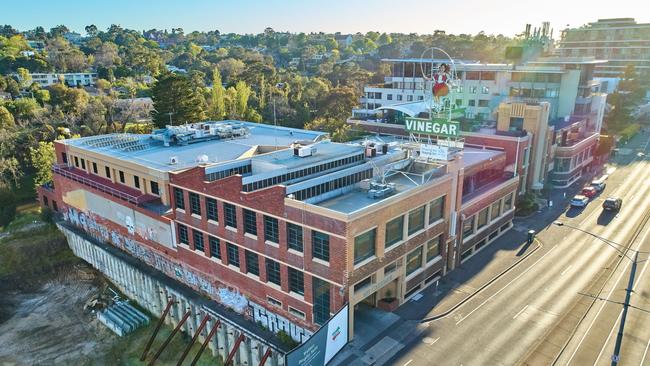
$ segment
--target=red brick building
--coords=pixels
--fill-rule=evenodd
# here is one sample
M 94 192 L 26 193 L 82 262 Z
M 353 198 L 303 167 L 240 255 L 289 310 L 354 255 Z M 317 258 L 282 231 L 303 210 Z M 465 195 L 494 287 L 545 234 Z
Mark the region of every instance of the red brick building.
M 446 159 L 432 160 L 419 156 L 419 144 L 398 140 L 370 140 L 347 144 L 329 142 L 323 133 L 242 122 L 227 121 L 202 123 L 160 130 L 151 135 L 107 135 L 55 142 L 57 163 L 54 168 L 53 185 L 38 190 L 42 204 L 62 213 L 62 217 L 102 241 L 110 243 L 166 274 L 193 287 L 208 297 L 243 314 L 256 323 L 262 321 L 272 330 L 287 329 L 296 340 L 303 340 L 347 303 L 384 307 L 399 305 L 444 275 L 510 227 L 519 178 L 507 169 L 508 155 L 499 148 L 452 148 Z M 354 311 L 350 314 L 350 326 L 354 325 Z

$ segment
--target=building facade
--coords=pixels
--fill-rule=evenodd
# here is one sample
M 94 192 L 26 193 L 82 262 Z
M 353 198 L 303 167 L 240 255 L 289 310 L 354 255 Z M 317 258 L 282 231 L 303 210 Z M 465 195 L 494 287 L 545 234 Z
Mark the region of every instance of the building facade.
M 550 102 L 550 118 L 553 119 L 573 114 L 577 104 L 586 99 L 591 93 L 599 90 L 599 83 L 593 80 L 594 65 L 600 65 L 606 61 L 589 58 L 541 58 L 522 65 L 496 64 L 485 64 L 469 61 L 459 61 L 454 63 L 456 71 L 456 85 L 453 92 L 453 102 L 457 108 L 465 108 L 466 119 L 494 120 L 496 109 L 500 103 L 515 100 L 525 101 L 530 100 Z M 385 59 L 381 61 L 391 66 L 391 75 L 386 77 L 383 84 L 366 86 L 358 108 L 353 109 L 352 114 L 355 119 L 375 119 L 378 112 L 388 106 L 394 106 L 409 103 L 423 102 L 430 97 L 431 82 L 424 79 L 422 75 L 430 75 L 431 66 L 450 61 L 423 59 Z M 594 87 L 589 93 L 581 89 L 592 82 Z
M 519 178 L 507 171 L 508 159 L 503 149 L 469 146 L 451 149 L 446 159 L 434 160 L 420 156 L 420 145 L 398 138 L 388 142 L 367 140 L 347 144 L 331 143 L 323 133 L 233 121 L 202 123 L 160 130 L 151 135 L 109 135 L 57 141 L 53 185 L 39 189 L 41 202 L 98 239 L 111 244 L 212 299 L 256 322 L 273 320 L 278 323 L 268 329 L 285 330 L 298 341 L 303 341 L 346 304 L 360 312 L 364 306 L 400 305 L 451 270 L 510 228 Z M 349 322 L 353 330 L 355 311 L 351 311 Z
M 578 28 L 564 29 L 557 51 L 563 57 L 581 57 L 590 56 L 600 59 L 608 60 L 607 64 L 597 65 L 594 76 L 601 78 L 619 78 L 628 65 L 634 65 L 637 71 L 642 74 L 650 73 L 650 23 L 638 23 L 632 18 L 616 18 L 612 19 L 601 19 Z
M 521 181 L 519 188 L 521 194 L 531 190 L 541 190 L 547 182 L 558 187 L 565 187 L 580 178 L 592 160 L 584 158 L 584 151 L 566 146 L 556 146 L 556 126 L 563 126 L 564 121 L 585 121 L 582 134 L 572 134 L 588 140 L 591 152 L 591 143 L 597 143 L 599 133 L 602 127 L 606 102 L 606 94 L 600 92 L 600 83 L 594 80 L 594 69 L 604 62 L 587 57 L 539 57 L 522 65 L 490 65 L 460 61 L 457 65 L 457 85 L 452 88 L 449 101 L 456 107 L 465 110 L 465 116 L 461 120 L 462 134 L 466 142 L 480 146 L 496 146 L 510 153 L 508 171 L 517 171 Z M 406 59 L 402 60 L 384 60 L 392 65 L 392 77 L 387 77 L 383 86 L 366 86 L 366 96 L 361 99 L 362 107 L 354 110 L 349 123 L 358 128 L 380 133 L 403 134 L 404 117 L 427 117 L 430 94 L 427 90 L 431 85 L 420 75 L 429 73 L 432 60 Z M 581 163 L 571 166 L 570 179 L 561 179 L 566 172 L 562 169 L 549 180 L 548 175 L 556 169 L 555 153 L 558 147 L 564 157 Z
M 64 83 L 67 85 L 72 87 L 77 86 L 90 86 L 95 84 L 97 79 L 97 73 L 31 73 L 32 82 L 37 83 L 42 87 L 47 87 L 59 83 Z

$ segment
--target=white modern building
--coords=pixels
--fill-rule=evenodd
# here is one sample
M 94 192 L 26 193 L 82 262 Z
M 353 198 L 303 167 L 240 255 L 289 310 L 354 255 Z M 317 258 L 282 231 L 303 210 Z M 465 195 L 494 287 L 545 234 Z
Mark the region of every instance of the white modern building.
M 557 51 L 561 56 L 577 57 L 592 56 L 596 58 L 609 60 L 607 64 L 598 65 L 595 70 L 595 77 L 619 77 L 628 65 L 634 65 L 638 73 L 650 73 L 650 23 L 636 23 L 635 18 L 616 18 L 612 19 L 601 19 L 578 28 L 565 29 L 562 33 L 562 37 Z
M 69 86 L 87 86 L 94 85 L 97 80 L 97 73 L 30 73 L 33 82 L 38 84 L 42 87 L 46 87 L 58 83 L 64 83 Z
M 502 64 L 484 64 L 472 61 L 454 61 L 456 80 L 453 103 L 458 107 L 465 108 L 466 118 L 486 120 L 495 119 L 494 114 L 500 103 L 511 101 L 547 101 L 551 104 L 550 119 L 561 118 L 574 114 L 586 114 L 590 112 L 591 94 L 600 90 L 600 84 L 592 78 L 594 66 L 607 62 L 590 58 L 555 58 L 540 58 L 522 65 Z M 382 59 L 391 66 L 391 74 L 385 77 L 383 84 L 366 86 L 358 108 L 353 109 L 353 118 L 373 118 L 378 112 L 388 106 L 393 110 L 399 110 L 401 105 L 425 100 L 430 93 L 431 82 L 424 79 L 423 75 L 430 75 L 432 64 L 434 68 L 439 64 L 450 61 L 425 59 Z

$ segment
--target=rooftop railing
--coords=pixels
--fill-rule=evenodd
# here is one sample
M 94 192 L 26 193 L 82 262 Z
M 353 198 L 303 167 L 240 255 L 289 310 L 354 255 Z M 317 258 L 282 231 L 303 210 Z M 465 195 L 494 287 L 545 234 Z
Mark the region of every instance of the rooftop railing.
M 104 183 L 99 180 L 103 180 L 103 178 L 93 176 L 85 172 L 80 171 L 66 165 L 59 164 L 53 166 L 53 172 L 64 177 L 83 184 L 107 194 L 133 204 L 138 205 L 149 201 L 156 200 L 155 196 L 144 194 L 134 189 L 127 187 L 121 187 L 111 182 Z

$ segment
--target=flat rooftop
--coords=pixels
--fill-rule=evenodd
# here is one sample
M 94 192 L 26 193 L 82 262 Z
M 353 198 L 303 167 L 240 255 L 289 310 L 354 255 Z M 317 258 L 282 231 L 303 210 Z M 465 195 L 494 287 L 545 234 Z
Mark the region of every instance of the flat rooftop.
M 328 197 L 310 204 L 347 214 L 353 213 L 409 191 L 421 185 L 436 184 L 432 181 L 447 174 L 446 161 L 437 161 L 429 163 L 415 162 L 401 172 L 392 172 L 387 175 L 383 183 L 394 184 L 395 191 L 391 194 L 378 198 L 369 197 L 367 188 L 363 188 L 361 184 L 356 185 L 346 192 Z M 463 166 L 468 172 L 472 167 L 481 168 L 477 165 L 488 167 L 492 164 L 501 165 L 505 160 L 505 151 L 470 147 L 466 147 L 462 150 Z M 398 141 L 391 136 L 370 137 L 368 141 L 378 141 L 391 144 Z M 376 176 L 371 181 L 378 182 L 381 178 Z M 423 184 L 421 175 L 425 175 Z
M 241 125 L 247 129 L 247 133 L 239 137 L 216 138 L 184 144 L 172 144 L 168 147 L 161 141 L 154 139 L 154 134 L 113 134 L 80 138 L 60 141 L 65 144 L 76 148 L 141 165 L 147 168 L 165 172 L 185 169 L 197 166 L 201 164 L 215 164 L 235 160 L 244 156 L 249 157 L 259 147 L 275 147 L 286 148 L 296 141 L 318 141 L 327 137 L 327 133 L 296 129 L 250 122 L 234 121 L 221 121 L 219 122 L 205 122 L 216 126 L 231 124 Z M 176 161 L 175 165 L 171 163 L 172 159 Z

